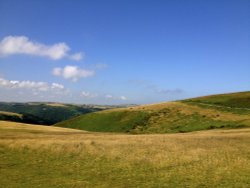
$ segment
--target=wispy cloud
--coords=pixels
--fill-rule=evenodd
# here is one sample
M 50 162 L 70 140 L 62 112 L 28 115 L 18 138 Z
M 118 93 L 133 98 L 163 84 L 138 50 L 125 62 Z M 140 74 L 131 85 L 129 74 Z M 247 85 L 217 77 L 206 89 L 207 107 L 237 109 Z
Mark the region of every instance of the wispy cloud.
M 79 80 L 80 78 L 84 78 L 93 76 L 95 73 L 95 71 L 90 70 L 82 69 L 77 66 L 74 66 L 68 65 L 63 68 L 58 67 L 53 69 L 52 74 L 55 76 L 60 76 L 66 79 L 69 79 L 75 82 Z
M 145 80 L 140 80 L 141 79 L 137 80 L 130 80 L 129 83 L 134 85 L 139 86 L 141 87 L 157 94 L 167 95 L 174 94 L 178 94 L 183 93 L 183 90 L 178 88 L 174 89 L 171 89 L 161 88 L 155 84 L 149 81 Z
M 104 69 L 109 65 L 102 63 L 98 63 L 94 65 L 94 68 L 97 69 Z
M 106 94 L 105 97 L 106 99 L 111 100 L 120 100 L 124 101 L 128 100 L 128 98 L 124 96 L 121 96 L 117 97 L 110 94 Z
M 70 48 L 66 43 L 62 42 L 50 45 L 47 45 L 30 40 L 28 37 L 24 36 L 8 36 L 4 38 L 3 38 L 0 43 L 0 56 L 8 56 L 18 54 L 22 54 L 38 56 L 47 57 L 53 60 L 59 60 L 63 58 L 67 58 L 72 60 L 77 61 L 81 60 L 83 57 L 83 53 L 81 52 L 73 54 L 69 54 Z
M 78 52 L 80 53 L 76 53 L 74 54 L 69 56 L 70 59 L 76 61 L 78 61 L 82 59 L 83 57 L 84 59 L 84 55 L 85 56 L 83 52 Z
M 183 90 L 179 89 L 160 89 L 156 88 L 153 90 L 157 93 L 162 94 L 176 94 L 183 93 Z
M 98 94 L 94 93 L 86 92 L 87 91 L 82 91 L 81 94 L 82 97 L 89 98 L 94 98 L 98 97 Z
M 107 94 L 105 96 L 106 99 L 113 99 L 114 98 L 113 95 Z
M 108 101 L 110 104 L 110 102 L 115 103 L 113 102 L 120 104 L 118 103 L 122 103 L 128 100 L 128 98 L 124 96 L 116 96 L 109 94 L 94 93 L 86 91 L 82 91 L 80 94 L 81 97 L 85 99 L 87 100 L 85 101 L 103 101 L 101 102 Z
M 153 84 L 149 84 L 145 86 L 146 88 L 154 92 L 155 93 L 164 95 L 179 94 L 183 93 L 183 90 L 176 88 L 178 89 L 163 89 L 158 87 L 157 85 Z
M 125 101 L 126 99 L 127 101 L 127 97 L 123 96 L 121 96 L 118 98 Z

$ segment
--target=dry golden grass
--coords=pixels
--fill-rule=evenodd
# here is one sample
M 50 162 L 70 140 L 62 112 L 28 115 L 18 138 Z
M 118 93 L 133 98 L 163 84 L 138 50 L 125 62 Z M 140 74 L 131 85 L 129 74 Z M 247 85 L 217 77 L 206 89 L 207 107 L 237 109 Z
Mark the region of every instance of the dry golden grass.
M 83 131 L 78 130 L 63 128 L 55 127 L 51 126 L 41 125 L 35 125 L 22 123 L 14 122 L 4 121 L 0 121 L 0 130 L 4 131 L 11 130 L 19 130 L 24 132 L 27 131 L 32 131 L 49 132 L 85 132 Z
M 105 177 L 105 182 L 97 182 L 100 180 L 95 178 L 86 180 L 84 184 L 80 184 L 79 187 L 88 185 L 87 187 L 170 187 L 209 187 L 213 186 L 218 187 L 247 187 L 250 183 L 247 178 L 250 172 L 250 128 L 246 129 L 228 130 L 213 130 L 188 133 L 170 134 L 132 135 L 104 133 L 93 133 L 63 128 L 39 126 L 6 122 L 1 121 L 0 124 L 0 145 L 15 150 L 21 150 L 25 148 L 43 153 L 48 152 L 52 155 L 59 156 L 57 155 L 73 154 L 77 156 L 73 161 L 67 161 L 68 165 L 77 163 L 77 173 L 83 173 L 80 166 L 96 161 L 87 173 L 93 173 L 93 176 L 98 177 L 103 181 L 101 177 Z M 105 175 L 105 171 L 99 171 L 102 165 L 106 165 L 107 170 L 112 174 Z M 78 175 L 73 174 L 70 180 L 72 183 L 76 183 Z M 123 179 L 124 173 L 128 179 Z M 104 158 L 107 164 L 103 162 Z
M 142 160 L 146 160 L 156 164 L 162 161 L 182 155 L 182 160 L 192 160 L 207 155 L 207 152 L 211 153 L 227 147 L 228 142 L 229 140 L 230 145 L 237 145 L 239 140 L 246 140 L 250 141 L 250 128 L 246 129 L 226 130 L 220 130 L 200 131 L 189 133 L 169 134 L 133 135 L 104 133 L 93 133 L 77 130 L 64 128 L 33 125 L 0 121 L 0 128 L 5 134 L 0 135 L 1 143 L 12 148 L 18 148 L 26 146 L 35 149 L 39 148 L 48 149 L 55 152 L 64 151 L 77 153 L 86 152 L 96 155 L 104 155 L 113 158 L 120 156 L 126 157 L 127 161 Z
M 58 107 L 68 107 L 64 104 L 58 103 L 46 103 L 47 106 Z

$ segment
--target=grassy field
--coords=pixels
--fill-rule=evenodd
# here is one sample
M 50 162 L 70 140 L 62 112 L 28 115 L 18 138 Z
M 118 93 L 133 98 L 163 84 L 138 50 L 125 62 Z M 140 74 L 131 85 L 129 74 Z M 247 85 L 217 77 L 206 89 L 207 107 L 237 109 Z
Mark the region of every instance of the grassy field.
M 250 187 L 250 128 L 230 130 L 215 130 L 195 132 L 190 133 L 137 135 L 86 132 L 78 130 L 55 127 L 37 126 L 6 122 L 2 121 L 0 125 L 0 183 L 1 187 L 12 187 L 10 188 L 29 187 L 113 187 L 175 187 L 236 187 L 245 188 Z
M 108 110 L 88 114 L 58 123 L 56 126 L 80 129 L 89 131 L 108 132 L 125 132 L 134 134 L 149 133 L 167 133 L 188 132 L 200 130 L 205 130 L 221 128 L 237 128 L 250 127 L 250 109 L 246 108 L 250 103 L 249 96 L 250 98 L 250 92 L 244 92 L 240 93 L 228 94 L 220 95 L 216 95 L 182 101 L 170 102 L 132 107 Z M 237 107 L 237 101 L 239 102 Z

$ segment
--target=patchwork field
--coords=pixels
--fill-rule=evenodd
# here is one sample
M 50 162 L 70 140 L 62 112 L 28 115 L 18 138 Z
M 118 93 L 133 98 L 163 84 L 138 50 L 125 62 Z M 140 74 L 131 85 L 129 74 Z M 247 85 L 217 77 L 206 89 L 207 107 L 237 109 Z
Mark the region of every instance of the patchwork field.
M 0 125 L 0 183 L 1 187 L 9 187 L 13 188 L 26 187 L 116 187 L 215 187 L 250 187 L 250 128 L 226 130 L 213 130 L 188 133 L 137 135 L 86 132 L 78 130 L 64 128 L 22 124 L 2 121 Z

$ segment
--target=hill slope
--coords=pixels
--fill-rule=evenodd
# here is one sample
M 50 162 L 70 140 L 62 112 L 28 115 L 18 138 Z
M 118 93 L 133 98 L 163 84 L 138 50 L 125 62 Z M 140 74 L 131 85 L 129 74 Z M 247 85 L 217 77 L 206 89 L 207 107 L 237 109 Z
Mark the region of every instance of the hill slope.
M 138 134 L 141 133 L 165 133 L 186 132 L 219 128 L 233 128 L 250 127 L 250 110 L 246 107 L 250 106 L 249 95 L 250 97 L 250 92 L 243 92 L 241 93 L 237 93 L 220 95 L 216 95 L 193 99 L 174 102 L 169 102 L 149 105 L 139 106 L 127 108 L 107 110 L 83 115 L 57 124 L 54 126 L 66 127 L 80 129 L 89 131 L 112 132 L 125 132 Z M 201 101 L 205 103 L 210 105 L 202 105 Z
M 250 92 L 237 92 L 239 93 L 235 93 L 223 94 L 215 95 L 200 97 L 192 99 L 185 100 L 185 102 L 189 102 L 205 104 L 217 106 L 221 106 L 239 109 L 241 108 L 244 109 L 249 109 L 250 111 Z
M 5 120 L 17 122 L 21 122 L 34 124 L 51 125 L 56 123 L 62 121 L 84 114 L 101 110 L 105 109 L 105 106 L 101 106 L 79 105 L 68 104 L 56 103 L 37 103 L 39 102 L 33 103 L 10 103 L 0 102 L 0 120 Z

